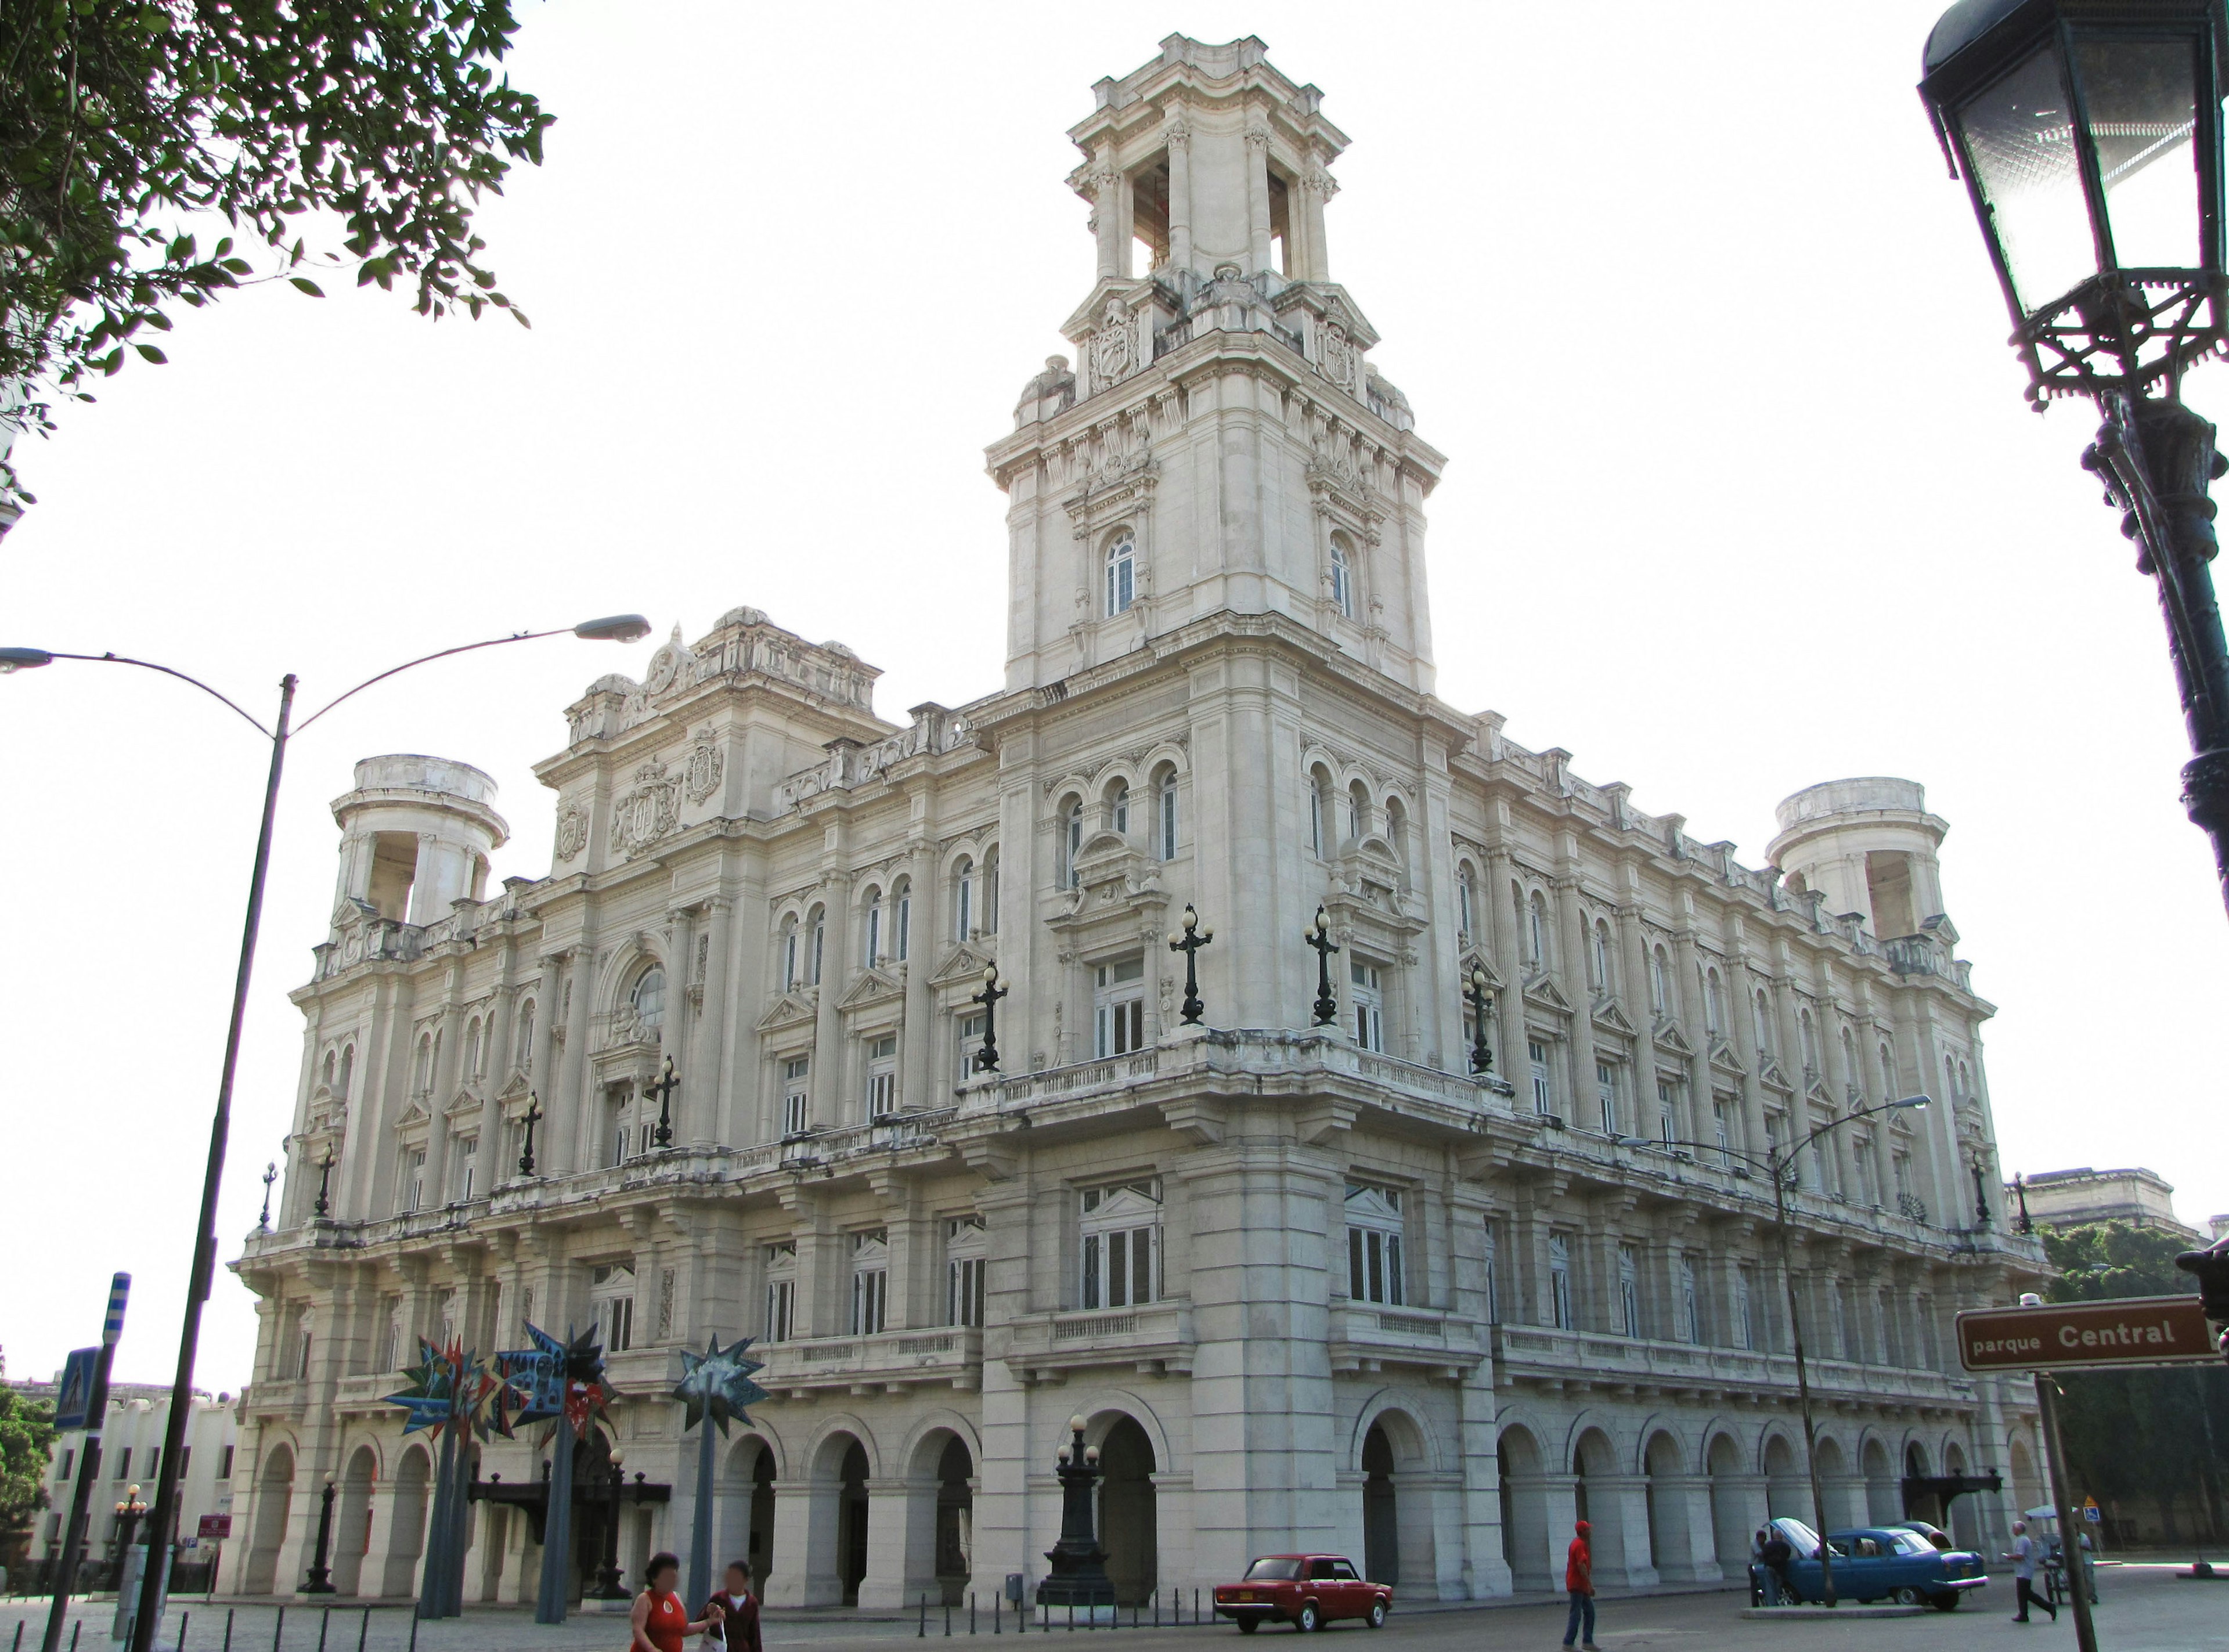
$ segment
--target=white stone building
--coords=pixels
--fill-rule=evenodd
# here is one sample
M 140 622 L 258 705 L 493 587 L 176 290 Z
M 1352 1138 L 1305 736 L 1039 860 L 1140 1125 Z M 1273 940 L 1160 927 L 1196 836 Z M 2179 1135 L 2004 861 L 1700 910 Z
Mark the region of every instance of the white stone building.
M 1333 1547 L 1425 1599 L 1548 1587 L 1575 1512 L 1594 1520 L 1603 1580 L 1640 1585 L 1738 1576 L 1760 1517 L 1808 1510 L 1770 1199 L 1734 1164 L 1860 1107 L 1925 1090 L 1938 1104 L 1839 1129 L 1802 1160 L 1795 1257 L 1834 1517 L 1896 1514 L 1902 1476 L 2002 1470 L 2007 1495 L 1956 1515 L 1992 1524 L 2036 1482 L 2033 1419 L 2020 1387 L 1950 1370 L 1950 1315 L 2032 1286 L 2041 1252 L 2004 1222 L 1975 997 L 1945 910 L 1937 852 L 1945 828 L 1908 781 L 1846 780 L 1796 793 L 1761 871 L 1435 697 L 1423 536 L 1441 460 L 1369 356 L 1378 337 L 1329 267 L 1325 215 L 1343 135 L 1251 39 L 1215 47 L 1174 36 L 1072 129 L 1097 235 L 1097 279 L 1063 329 L 1078 352 L 1031 380 L 989 467 L 1010 501 L 1010 643 L 1005 689 L 971 705 L 879 717 L 871 665 L 741 607 L 570 706 L 567 744 L 536 771 L 556 796 L 555 865 L 487 888 L 506 830 L 481 772 L 425 756 L 371 757 L 342 800 L 339 899 L 310 983 L 296 1133 L 280 1218 L 239 1261 L 265 1317 L 245 1426 L 237 1588 L 297 1586 L 322 1475 L 341 1477 L 340 1587 L 407 1593 L 423 1540 L 427 1460 L 381 1398 L 420 1332 L 517 1347 L 522 1321 L 602 1327 L 621 1398 L 611 1428 L 650 1500 L 625 1508 L 620 1562 L 686 1540 L 695 1449 L 666 1393 L 683 1344 L 756 1336 L 774 1397 L 721 1453 L 720 1541 L 768 1571 L 772 1601 L 883 1604 L 1041 1576 L 1059 1516 L 1052 1454 L 1072 1413 L 1104 1451 L 1104 1533 L 1124 1597 L 1229 1578 L 1262 1550 Z M 526 1508 L 477 1503 L 467 1596 L 531 1599 L 540 1557 Z M 1205 1028 L 1179 1025 L 1182 967 L 1166 941 L 1189 902 L 1216 935 L 1198 960 Z M 1488 978 L 1493 1081 L 1471 1077 L 1463 982 Z M 1314 1025 L 1318 959 L 1301 937 L 1320 905 L 1334 942 L 1335 1023 Z M 996 961 L 999 1074 L 974 1074 L 984 968 Z M 524 1440 L 483 1454 L 514 1499 L 538 1472 Z M 670 1058 L 681 1079 L 665 1146 L 651 1081 Z
M 115 1384 L 104 1424 L 100 1474 L 90 1503 L 84 1558 L 99 1562 L 116 1559 L 123 1523 L 117 1512 L 136 1486 L 143 1501 L 152 1501 L 170 1405 L 170 1390 L 164 1385 Z M 233 1395 L 196 1393 L 184 1440 L 178 1536 L 187 1546 L 179 1557 L 183 1564 L 204 1564 L 219 1556 L 221 1546 L 198 1540 L 202 1515 L 231 1514 L 239 1418 Z M 36 1517 L 28 1555 L 35 1563 L 59 1558 L 85 1435 L 75 1430 L 55 1436 L 43 1476 L 48 1504 Z M 16 1384 L 28 1396 L 52 1403 L 59 1391 L 59 1372 L 55 1382 Z

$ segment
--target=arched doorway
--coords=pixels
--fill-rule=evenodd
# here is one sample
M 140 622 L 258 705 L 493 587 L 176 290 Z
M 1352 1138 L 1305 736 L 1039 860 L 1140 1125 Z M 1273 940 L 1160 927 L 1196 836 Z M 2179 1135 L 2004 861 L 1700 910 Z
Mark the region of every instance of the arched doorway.
M 1535 1437 L 1524 1426 L 1511 1424 L 1499 1430 L 1497 1454 L 1504 1558 L 1510 1568 L 1514 1590 L 1541 1591 L 1551 1587 L 1546 1487 L 1542 1454 Z
M 1697 1576 L 1699 1559 L 1689 1526 L 1689 1488 L 1693 1485 L 1677 1441 L 1668 1431 L 1660 1430 L 1651 1437 L 1644 1451 L 1648 1525 L 1650 1546 L 1649 1564 L 1658 1568 L 1661 1578 L 1692 1580 Z
M 1821 1437 L 1815 1441 L 1816 1467 L 1829 1530 L 1845 1529 L 1861 1521 L 1864 1511 L 1846 1507 L 1849 1494 L 1846 1459 L 1839 1442 L 1830 1437 Z
M 285 1542 L 290 1513 L 294 1459 L 291 1447 L 282 1443 L 270 1450 L 258 1480 L 258 1494 L 254 1533 L 243 1586 L 247 1594 L 269 1594 L 275 1591 L 279 1556 Z
M 728 1451 L 721 1477 L 717 1524 L 717 1558 L 714 1578 L 729 1560 L 742 1559 L 751 1567 L 754 1591 L 763 1597 L 771 1567 L 774 1489 L 774 1453 L 767 1442 L 756 1435 L 745 1435 Z
M 867 1488 L 868 1461 L 863 1444 L 852 1438 L 841 1460 L 838 1470 L 837 1559 L 841 1604 L 857 1607 L 860 1586 L 867 1572 L 870 1499 Z
M 1157 1466 L 1150 1438 L 1134 1418 L 1124 1415 L 1111 1425 L 1101 1443 L 1101 1540 L 1108 1553 L 1108 1571 L 1118 1604 L 1134 1604 L 1148 1602 L 1158 1583 L 1158 1532 L 1156 1493 L 1153 1480 Z
M 1941 1524 L 1943 1513 L 1939 1499 L 1932 1493 L 1921 1494 L 1905 1491 L 1904 1495 L 1905 1517 Z M 1908 1443 L 1905 1455 L 1905 1478 L 1906 1482 L 1930 1477 L 1929 1460 L 1924 1446 L 1915 1440 Z
M 1949 1499 L 1949 1520 L 1944 1522 L 1959 1547 L 1977 1551 L 1983 1542 L 1980 1526 L 1978 1501 L 1970 1494 Z M 1943 1472 L 1947 1475 L 1964 1475 L 1969 1470 L 1962 1447 L 1954 1441 L 1945 1447 Z
M 332 1572 L 332 1581 L 337 1594 L 355 1597 L 360 1591 L 363 1560 L 369 1544 L 371 1500 L 376 1479 L 376 1456 L 370 1446 L 363 1444 L 352 1452 L 337 1487 Z
M 398 1466 L 393 1494 L 387 1556 L 379 1593 L 388 1597 L 409 1597 L 415 1592 L 417 1568 L 424 1541 L 431 1463 L 424 1448 L 414 1445 L 404 1453 Z
M 1768 1511 L 1771 1518 L 1792 1517 L 1809 1524 L 1815 1518 L 1809 1501 L 1807 1482 L 1800 1466 L 1795 1449 L 1785 1436 L 1775 1433 L 1767 1439 L 1763 1454 Z
M 972 1456 L 965 1443 L 956 1434 L 948 1438 L 937 1463 L 935 1572 L 944 1604 L 961 1604 L 972 1572 L 973 1528 Z
M 1892 1524 L 1904 1519 L 1892 1465 L 1886 1446 L 1877 1437 L 1868 1439 L 1860 1454 L 1860 1465 L 1865 1479 L 1868 1522 L 1877 1525 Z
M 1361 1461 L 1365 1475 L 1364 1495 L 1365 1575 L 1369 1580 L 1393 1585 L 1401 1583 L 1398 1513 L 1392 1448 L 1382 1423 L 1373 1424 L 1365 1437 Z
M 1583 1431 L 1574 1447 L 1571 1471 L 1574 1477 L 1575 1518 L 1589 1521 L 1596 1573 L 1622 1581 L 1629 1562 L 1624 1541 L 1624 1527 L 1615 1489 L 1605 1483 L 1618 1475 L 1616 1458 L 1608 1436 L 1597 1427 Z M 1590 1477 L 1596 1482 L 1596 1495 L 1590 1496 Z
M 1746 1577 L 1752 1532 L 1763 1512 L 1752 1509 L 1747 1493 L 1741 1450 L 1733 1436 L 1722 1432 L 1712 1437 L 1705 1459 L 1710 1482 L 1710 1500 L 1716 1558 L 1725 1578 Z

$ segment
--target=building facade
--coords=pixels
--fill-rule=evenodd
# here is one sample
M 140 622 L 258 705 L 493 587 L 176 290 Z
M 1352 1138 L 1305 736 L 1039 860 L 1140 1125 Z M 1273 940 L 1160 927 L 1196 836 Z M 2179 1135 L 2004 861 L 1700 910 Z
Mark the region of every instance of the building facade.
M 1423 511 L 1443 462 L 1370 355 L 1378 337 L 1330 268 L 1325 222 L 1343 136 L 1251 39 L 1214 47 L 1172 35 L 1148 65 L 1096 87 L 1070 183 L 1092 203 L 1097 276 L 988 459 L 1010 506 L 1010 631 L 1005 688 L 976 704 L 879 717 L 871 665 L 741 607 L 569 706 L 565 748 L 536 768 L 556 811 L 553 865 L 488 886 L 506 827 L 478 769 L 420 755 L 369 758 L 335 809 L 343 839 L 335 917 L 305 986 L 302 1079 L 284 1205 L 236 1263 L 264 1318 L 246 1417 L 234 1587 L 286 1591 L 300 1580 L 320 1477 L 340 1477 L 340 1587 L 406 1593 L 422 1547 L 428 1460 L 382 1400 L 418 1334 L 513 1348 L 524 1322 L 600 1328 L 620 1400 L 581 1456 L 583 1484 L 604 1485 L 614 1447 L 636 1497 L 616 1512 L 622 1565 L 690 1531 L 695 1449 L 667 1395 L 683 1346 L 753 1335 L 773 1398 L 720 1453 L 719 1543 L 759 1564 L 773 1603 L 890 1604 L 1041 1577 L 1060 1514 L 1052 1456 L 1074 1414 L 1103 1455 L 1103 1533 L 1124 1599 L 1230 1578 L 1262 1550 L 1346 1550 L 1416 1598 L 1548 1588 L 1574 1514 L 1593 1520 L 1603 1580 L 1642 1586 L 1738 1576 L 1760 1518 L 1808 1510 L 1784 1279 L 1758 1158 L 1860 1108 L 1924 1091 L 1937 1104 L 1850 1124 L 1802 1154 L 1792 1251 L 1834 1519 L 1897 1514 L 1905 1475 L 2002 1470 L 2009 1507 L 2036 1482 L 2033 1414 L 2016 1385 L 1956 1372 L 1949 1317 L 2031 1286 L 2041 1253 L 2004 1220 L 1975 996 L 1944 910 L 1936 819 L 1908 781 L 1840 781 L 1790 797 L 1763 871 L 1505 734 L 1435 697 Z M 476 1503 L 467 1594 L 530 1600 L 541 1559 L 529 1510 Z M 1168 944 L 1188 906 L 1215 935 L 1197 957 L 1203 1022 L 1183 1020 L 1184 961 Z M 491 1444 L 480 1474 L 532 1484 L 534 1446 Z
M 93 1489 L 81 1562 L 115 1563 L 127 1525 L 119 1511 L 136 1489 L 143 1501 L 151 1501 L 159 1469 L 171 1396 L 167 1385 L 118 1383 L 112 1387 L 104 1425 L 100 1478 Z M 222 1540 L 202 1540 L 199 1535 L 203 1515 L 231 1514 L 239 1418 L 233 1395 L 196 1393 L 182 1451 L 178 1564 L 207 1565 L 222 1554 Z M 42 1569 L 59 1558 L 85 1437 L 81 1430 L 55 1436 L 43 1476 L 48 1506 L 36 1515 L 27 1557 Z M 29 1397 L 52 1402 L 60 1390 L 56 1381 L 15 1385 Z
M 2173 1204 L 2174 1186 L 2156 1172 L 2141 1167 L 2102 1170 L 2084 1167 L 2024 1177 L 2007 1186 L 2007 1194 L 2035 1227 L 2060 1228 L 2115 1221 L 2161 1229 L 2199 1247 L 2213 1243 L 2212 1237 L 2179 1218 Z

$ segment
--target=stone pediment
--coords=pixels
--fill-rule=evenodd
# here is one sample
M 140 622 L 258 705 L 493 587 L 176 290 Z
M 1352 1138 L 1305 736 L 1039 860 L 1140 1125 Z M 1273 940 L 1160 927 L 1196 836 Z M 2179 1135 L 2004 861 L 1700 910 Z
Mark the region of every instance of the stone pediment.
M 877 967 L 864 972 L 859 980 L 839 1000 L 838 1008 L 847 1011 L 903 998 L 904 989 L 903 980 Z
M 1667 1019 L 1658 1023 L 1653 1032 L 1653 1043 L 1658 1050 L 1683 1057 L 1690 1057 L 1694 1052 L 1677 1024 Z
M 430 1114 L 421 1101 L 413 1100 L 407 1104 L 397 1122 L 398 1128 L 427 1123 L 430 1119 Z
M 523 1069 L 515 1070 L 498 1093 L 498 1099 L 507 1102 L 512 1098 L 524 1096 L 529 1094 L 531 1088 L 527 1074 Z
M 1748 1070 L 1729 1044 L 1721 1038 L 1715 1038 L 1712 1041 L 1709 1057 L 1712 1066 L 1734 1075 L 1744 1075 Z
M 1500 990 L 1505 986 L 1491 960 L 1481 954 L 1473 953 L 1463 959 L 1461 966 L 1462 984 L 1467 990 L 1472 971 L 1475 969 L 1482 972 L 1486 979 L 1486 989 L 1490 993 Z
M 1575 1012 L 1572 1005 L 1557 987 L 1551 978 L 1544 974 L 1526 982 L 1523 989 L 1523 997 L 1526 1003 L 1559 1015 L 1569 1016 Z
M 993 961 L 989 955 L 965 943 L 953 945 L 931 974 L 928 983 L 933 987 L 950 986 L 965 981 L 980 982 L 985 967 Z
M 482 1104 L 482 1098 L 469 1089 L 460 1089 L 444 1110 L 446 1117 L 454 1119 L 477 1111 Z
M 366 902 L 352 896 L 344 896 L 337 903 L 331 916 L 331 927 L 338 930 L 378 917 L 377 910 Z
M 799 1024 L 810 1024 L 815 1020 L 817 1013 L 814 1005 L 791 991 L 784 994 L 758 1021 L 755 1030 L 765 1032 Z
M 1769 1085 L 1785 1093 L 1793 1093 L 1795 1088 L 1773 1057 L 1766 1056 L 1760 1060 L 1757 1075 L 1760 1083 Z
M 1607 1030 L 1614 1034 L 1627 1038 L 1638 1037 L 1636 1030 L 1624 1014 L 1615 999 L 1604 999 L 1596 1003 L 1591 1009 L 1592 1019 L 1597 1030 Z

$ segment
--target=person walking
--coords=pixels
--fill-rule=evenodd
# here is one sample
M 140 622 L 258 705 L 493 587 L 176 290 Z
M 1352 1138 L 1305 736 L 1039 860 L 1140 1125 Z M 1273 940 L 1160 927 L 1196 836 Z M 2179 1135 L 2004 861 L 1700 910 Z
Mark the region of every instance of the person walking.
M 720 1622 L 720 1609 L 716 1604 L 708 1604 L 703 1617 L 692 1622 L 675 1591 L 681 1563 L 674 1553 L 660 1552 L 648 1560 L 644 1590 L 634 1598 L 630 1615 L 632 1634 L 629 1652 L 684 1652 L 685 1638 Z
M 2034 1578 L 2041 1546 L 2027 1533 L 2027 1522 L 2017 1520 L 2014 1524 L 2014 1548 L 2001 1558 L 2014 1562 L 2018 1610 L 2012 1621 L 2028 1623 L 2031 1604 L 2043 1607 L 2055 1624 L 2057 1614 L 2055 1604 L 2034 1591 Z
M 1577 1641 L 1584 1652 L 1600 1652 L 1594 1641 L 1596 1610 L 1591 1570 L 1590 1522 L 1583 1519 L 1576 1522 L 1575 1535 L 1568 1548 L 1565 1584 L 1570 1600 L 1570 1613 L 1562 1645 L 1569 1649 Z
M 753 1591 L 751 1572 L 748 1563 L 739 1559 L 726 1566 L 723 1589 L 712 1597 L 712 1604 L 719 1608 L 719 1617 L 705 1630 L 706 1641 L 725 1644 L 731 1652 L 762 1652 L 759 1602 Z
M 1773 1582 L 1766 1604 L 1776 1607 L 1795 1602 L 1797 1597 L 1789 1581 L 1788 1568 L 1793 1558 L 1793 1550 L 1776 1525 L 1769 1524 L 1758 1532 L 1759 1558 Z

